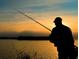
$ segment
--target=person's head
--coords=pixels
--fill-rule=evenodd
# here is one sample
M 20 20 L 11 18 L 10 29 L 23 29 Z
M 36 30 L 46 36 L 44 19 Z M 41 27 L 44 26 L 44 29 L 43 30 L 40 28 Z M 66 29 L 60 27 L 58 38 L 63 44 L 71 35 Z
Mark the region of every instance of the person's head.
M 62 18 L 60 17 L 56 17 L 54 21 L 55 25 L 58 26 L 62 25 Z

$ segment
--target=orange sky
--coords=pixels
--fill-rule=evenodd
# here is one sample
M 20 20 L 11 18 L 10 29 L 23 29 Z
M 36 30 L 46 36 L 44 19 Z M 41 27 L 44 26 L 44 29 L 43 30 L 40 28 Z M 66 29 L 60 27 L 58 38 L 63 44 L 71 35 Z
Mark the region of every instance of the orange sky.
M 35 31 L 35 32 L 45 32 L 46 33 L 50 32 L 38 24 L 29 19 L 28 19 L 28 21 L 26 20 L 26 21 L 18 21 L 18 22 L 2 22 L 2 23 L 0 23 L 0 32 L 23 32 L 23 31 Z M 73 32 L 78 32 L 78 20 L 77 19 L 78 17 L 77 16 L 62 16 L 63 19 L 63 24 L 67 25 L 69 27 L 72 29 Z M 48 17 L 48 18 L 45 18 L 45 17 L 40 17 L 40 19 L 38 18 L 37 22 L 38 21 L 44 25 L 46 25 L 48 28 L 52 29 L 55 26 L 54 24 L 53 21 L 55 19 L 56 16 L 53 16 L 53 17 Z M 22 18 L 24 20 L 26 19 L 22 17 L 20 19 Z M 27 18 L 26 18 L 27 19 Z

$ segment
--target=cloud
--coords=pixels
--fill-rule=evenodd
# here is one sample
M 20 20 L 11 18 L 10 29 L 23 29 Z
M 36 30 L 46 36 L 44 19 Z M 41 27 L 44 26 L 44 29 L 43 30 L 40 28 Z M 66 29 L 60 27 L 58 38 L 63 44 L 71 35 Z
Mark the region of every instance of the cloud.
M 48 34 L 47 33 L 43 33 L 30 31 L 24 31 L 19 33 L 17 32 L 0 32 L 0 37 L 12 37 L 25 36 L 48 36 Z
M 15 10 L 7 10 L 3 11 L 0 11 L 0 23 L 3 22 L 13 22 L 24 21 L 25 19 L 24 15 L 22 15 Z M 20 18 L 21 18 L 21 19 L 20 20 Z M 27 19 L 27 18 L 26 17 L 26 19 Z M 24 20 L 23 21 L 23 19 L 24 19 Z
M 47 5 L 39 5 L 38 7 L 38 5 L 27 7 L 26 10 L 29 9 L 30 9 L 34 12 L 40 12 L 38 13 L 42 12 L 46 12 L 53 11 L 51 12 L 62 11 L 66 12 L 71 11 L 69 12 L 74 11 L 76 11 L 77 14 L 78 5 L 77 7 L 77 1 L 75 2 L 71 2 L 61 3 L 55 4 L 55 3 Z
M 45 5 L 45 9 L 47 7 L 48 9 L 51 5 L 52 9 L 54 5 L 54 7 L 61 6 L 67 5 L 68 8 L 70 4 L 71 7 L 77 7 L 77 0 L 1 0 L 0 5 L 0 9 L 2 9 L 7 8 L 5 9 L 15 8 L 13 7 L 17 8 L 28 9 L 26 8 L 30 7 L 34 8 L 32 7 L 36 8 L 40 7 L 38 8 L 44 8 Z M 58 6 L 56 6 L 56 5 L 57 5 Z
M 0 12 L 0 22 L 11 21 L 15 16 L 15 14 L 10 12 Z
M 0 5 L 0 22 L 11 22 L 9 21 L 13 22 L 20 21 L 24 21 L 21 19 L 25 19 L 23 20 L 27 19 L 22 15 L 20 14 L 15 10 L 12 8 L 16 8 L 22 10 L 23 12 L 28 14 L 28 16 L 31 12 L 32 14 L 30 15 L 36 15 L 33 17 L 37 18 L 40 16 L 42 16 L 39 18 L 43 17 L 54 16 L 55 15 L 56 16 L 61 15 L 59 16 L 64 15 L 72 15 L 70 16 L 75 15 L 77 16 L 78 11 L 77 10 L 78 8 L 77 3 L 78 5 L 77 0 L 1 0 Z M 36 16 L 37 14 L 37 17 Z

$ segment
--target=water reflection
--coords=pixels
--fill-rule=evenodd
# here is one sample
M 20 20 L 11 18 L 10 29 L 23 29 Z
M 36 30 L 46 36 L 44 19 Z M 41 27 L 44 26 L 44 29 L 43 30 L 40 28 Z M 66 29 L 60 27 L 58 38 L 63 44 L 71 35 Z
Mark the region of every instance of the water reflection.
M 53 44 L 48 41 L 26 41 L 12 40 L 0 40 L 0 48 L 1 46 L 0 51 L 0 59 L 4 59 L 2 58 L 7 59 L 15 59 L 17 54 L 20 50 L 24 49 L 24 52 L 27 53 L 32 56 L 32 54 L 33 56 L 35 52 L 40 56 L 44 56 L 49 59 L 57 59 L 57 51 L 55 46 L 54 48 L 54 44 Z M 76 39 L 75 44 L 78 45 L 78 41 Z M 18 51 L 18 52 L 17 53 L 17 51 Z

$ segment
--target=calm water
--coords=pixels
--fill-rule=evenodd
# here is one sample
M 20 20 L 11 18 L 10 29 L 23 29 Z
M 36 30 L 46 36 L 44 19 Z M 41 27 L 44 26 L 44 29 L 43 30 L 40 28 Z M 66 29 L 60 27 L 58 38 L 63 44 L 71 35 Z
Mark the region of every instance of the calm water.
M 37 57 L 39 59 L 40 59 L 41 56 L 43 59 L 57 59 L 57 51 L 55 46 L 54 48 L 54 44 L 53 44 L 48 41 L 26 41 L 12 40 L 0 40 L 0 59 L 16 59 L 17 53 L 20 53 L 18 52 L 23 50 L 24 52 L 32 57 L 32 59 L 35 59 Z M 78 45 L 78 41 L 76 39 L 75 44 Z M 36 57 L 35 55 L 36 52 Z

